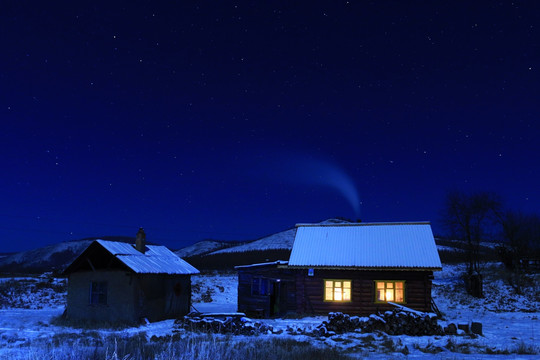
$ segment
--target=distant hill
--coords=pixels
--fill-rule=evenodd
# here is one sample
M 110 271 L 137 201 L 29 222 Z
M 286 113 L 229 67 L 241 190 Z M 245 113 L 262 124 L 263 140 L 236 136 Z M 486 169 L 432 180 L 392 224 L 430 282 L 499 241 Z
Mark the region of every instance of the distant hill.
M 200 269 L 231 269 L 235 266 L 272 261 L 289 259 L 296 232 L 296 227 L 272 234 L 253 241 L 236 246 L 229 247 L 206 253 L 184 257 L 184 259 L 194 266 Z M 345 223 L 349 221 L 339 219 L 330 219 L 320 222 L 320 224 Z
M 243 252 L 274 250 L 292 250 L 292 247 L 296 233 L 296 226 L 287 230 L 266 236 L 254 241 L 249 242 L 245 244 L 214 251 L 210 253 L 212 255 Z M 348 221 L 337 219 L 330 219 L 320 222 L 320 224 L 331 224 L 348 223 Z
M 244 244 L 247 242 L 235 242 L 215 240 L 208 239 L 200 241 L 176 251 L 175 252 L 179 257 L 183 258 L 207 254 L 218 250 L 232 247 L 236 247 L 240 244 Z
M 103 237 L 87 238 L 80 240 L 67 241 L 31 250 L 8 255 L 4 257 L 0 257 L 0 273 L 40 273 L 53 271 L 60 272 L 87 248 L 93 240 L 98 239 L 125 242 L 134 242 L 134 238 L 122 236 L 105 236 Z
M 292 228 L 281 232 L 276 233 L 254 241 L 242 245 L 225 248 L 211 252 L 212 255 L 230 253 L 236 253 L 253 251 L 276 250 L 283 250 L 281 249 L 291 250 L 294 240 L 296 232 L 296 228 Z
M 449 264 L 462 263 L 467 261 L 467 252 L 468 246 L 465 241 L 453 239 L 448 239 L 441 237 L 435 237 L 435 240 L 441 261 L 444 264 Z M 500 243 L 492 242 L 480 242 L 478 250 L 483 262 L 500 261 L 500 258 L 497 252 L 497 247 Z
M 252 241 L 233 241 L 203 240 L 174 252 L 200 269 L 223 268 L 231 268 L 237 265 L 247 264 L 256 262 L 288 259 L 294 239 L 296 227 Z M 113 241 L 134 243 L 134 237 L 118 236 L 102 236 L 64 242 L 27 251 L 11 254 L 0 254 L 0 273 L 40 273 L 53 271 L 59 273 L 87 248 L 93 240 L 100 239 Z M 343 220 L 331 219 L 322 223 L 343 222 Z
M 236 266 L 263 262 L 289 259 L 296 232 L 296 226 L 256 240 L 237 242 L 213 240 L 203 240 L 174 252 L 179 256 L 201 270 L 210 269 L 232 269 Z M 0 254 L 0 273 L 40 273 L 53 271 L 59 273 L 69 264 L 96 239 L 134 243 L 134 237 L 116 236 L 103 236 L 59 243 L 31 250 L 13 254 Z M 466 261 L 466 251 L 467 246 L 463 241 L 440 238 L 435 239 L 442 263 L 460 263 Z M 498 261 L 497 253 L 493 243 L 481 243 L 480 248 L 481 254 L 486 261 Z M 348 221 L 337 219 L 328 219 L 320 223 L 347 223 Z

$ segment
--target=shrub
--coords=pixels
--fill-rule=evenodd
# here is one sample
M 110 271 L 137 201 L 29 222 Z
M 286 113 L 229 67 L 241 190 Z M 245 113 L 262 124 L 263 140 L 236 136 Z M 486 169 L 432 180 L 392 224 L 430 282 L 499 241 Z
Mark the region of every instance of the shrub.
M 213 289 L 209 288 L 207 288 L 206 292 L 201 295 L 201 301 L 207 303 L 211 302 L 213 301 L 212 294 L 214 293 Z
M 523 355 L 535 355 L 539 353 L 538 349 L 535 345 L 528 344 L 523 341 L 521 341 L 518 345 L 515 352 L 518 354 Z

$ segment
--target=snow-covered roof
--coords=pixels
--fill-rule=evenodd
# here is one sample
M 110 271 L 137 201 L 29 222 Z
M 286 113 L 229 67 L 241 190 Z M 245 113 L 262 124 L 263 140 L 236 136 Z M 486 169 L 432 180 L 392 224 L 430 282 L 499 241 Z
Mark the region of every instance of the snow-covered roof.
M 277 265 L 287 265 L 288 263 L 287 261 L 281 260 L 277 260 L 277 261 L 261 263 L 251 264 L 247 265 L 243 265 L 235 266 L 235 269 L 249 268 L 254 267 L 268 266 Z
M 318 224 L 298 224 L 296 235 L 288 265 L 292 267 L 315 267 L 381 269 L 404 269 L 437 270 L 442 268 L 432 231 L 429 222 L 403 222 L 401 223 L 358 223 L 322 225 Z
M 174 253 L 164 246 L 150 245 L 145 246 L 146 250 L 144 254 L 138 251 L 133 244 L 101 240 L 95 240 L 103 247 L 123 263 L 136 273 L 173 274 L 182 274 L 187 275 L 200 273 L 197 269 L 185 261 L 181 259 Z

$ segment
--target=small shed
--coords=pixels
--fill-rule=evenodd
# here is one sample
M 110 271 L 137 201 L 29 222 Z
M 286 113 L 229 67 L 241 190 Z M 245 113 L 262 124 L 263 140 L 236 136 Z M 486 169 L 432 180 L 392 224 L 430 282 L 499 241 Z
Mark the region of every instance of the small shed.
M 137 235 L 137 244 L 133 244 L 101 240 L 96 240 L 75 260 L 63 271 L 68 277 L 68 290 L 66 316 L 71 319 L 118 322 L 136 322 L 145 319 L 156 321 L 168 318 L 176 318 L 189 313 L 191 305 L 191 275 L 199 273 L 198 270 L 180 258 L 164 246 L 146 245 L 144 233 L 141 229 Z
M 243 312 L 251 316 L 260 317 L 266 317 L 281 316 L 287 313 L 296 311 L 295 271 L 286 267 L 288 261 L 278 261 L 241 266 L 234 267 L 238 272 L 238 311 Z
M 289 261 L 236 267 L 239 275 L 238 296 L 238 311 L 261 313 L 265 316 L 280 315 L 285 311 L 298 313 L 325 314 L 338 311 L 350 314 L 365 315 L 394 308 L 388 302 L 397 303 L 421 311 L 430 311 L 432 307 L 431 291 L 433 272 L 442 269 L 437 249 L 429 222 L 402 222 L 394 223 L 301 224 L 297 225 L 297 231 Z M 288 299 L 286 307 L 279 307 L 279 312 L 274 311 L 275 298 L 274 287 L 278 280 L 287 282 L 287 287 L 279 286 L 280 299 Z M 262 279 L 268 279 L 268 292 L 263 294 L 261 283 Z

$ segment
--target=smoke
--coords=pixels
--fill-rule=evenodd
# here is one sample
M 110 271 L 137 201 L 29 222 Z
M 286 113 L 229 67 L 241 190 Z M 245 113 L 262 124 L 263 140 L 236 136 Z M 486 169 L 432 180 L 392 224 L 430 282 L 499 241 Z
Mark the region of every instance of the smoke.
M 294 155 L 288 154 L 282 159 L 280 163 L 274 163 L 273 176 L 275 176 L 284 183 L 290 183 L 304 185 L 314 185 L 329 188 L 338 192 L 350 205 L 354 211 L 356 217 L 360 217 L 360 199 L 358 191 L 352 178 L 340 167 L 334 163 L 320 159 L 315 159 L 308 156 Z

